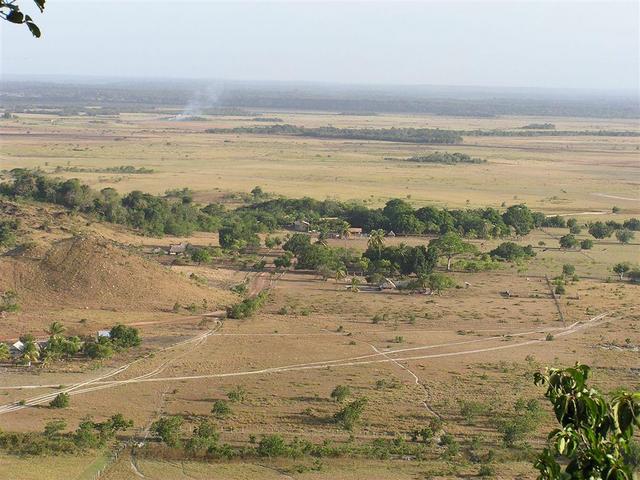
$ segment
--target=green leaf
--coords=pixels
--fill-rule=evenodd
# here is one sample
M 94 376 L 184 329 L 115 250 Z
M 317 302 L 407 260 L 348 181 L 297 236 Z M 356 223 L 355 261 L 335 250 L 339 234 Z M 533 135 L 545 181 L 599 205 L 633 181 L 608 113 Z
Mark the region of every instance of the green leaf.
M 45 4 L 45 0 L 34 0 L 34 1 L 42 13 L 44 10 Z
M 35 23 L 31 22 L 26 22 L 26 24 L 33 36 L 37 38 L 40 38 L 41 34 L 41 31 L 40 30 Z
M 7 14 L 6 19 L 8 21 L 12 23 L 21 24 L 24 20 L 24 16 L 20 11 L 16 10 L 13 10 Z

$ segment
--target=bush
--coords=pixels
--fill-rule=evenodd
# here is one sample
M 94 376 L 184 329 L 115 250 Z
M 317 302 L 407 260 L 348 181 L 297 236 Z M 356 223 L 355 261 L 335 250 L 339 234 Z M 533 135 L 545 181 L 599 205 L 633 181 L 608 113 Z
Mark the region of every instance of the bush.
M 62 392 L 57 395 L 49 404 L 51 408 L 65 408 L 69 406 L 70 401 L 70 397 L 68 393 Z
M 135 328 L 120 324 L 119 324 L 110 329 L 110 340 L 117 348 L 126 348 L 139 346 L 141 342 L 141 339 L 139 335 L 139 331 Z
M 102 337 L 97 341 L 88 341 L 84 343 L 82 351 L 91 359 L 104 359 L 109 358 L 113 355 L 114 351 L 111 342 L 106 337 Z
M 559 243 L 560 247 L 564 249 L 568 249 L 575 248 L 579 243 L 578 241 L 573 234 L 568 234 L 563 236 L 559 239 Z
M 7 312 L 11 313 L 20 311 L 20 307 L 18 303 L 18 296 L 16 292 L 12 290 L 9 290 L 0 295 L 0 312 Z
M 268 291 L 263 291 L 254 297 L 245 299 L 238 303 L 232 306 L 227 308 L 227 317 L 233 319 L 243 319 L 251 316 L 265 303 L 268 297 Z
M 566 277 L 573 277 L 575 274 L 575 270 L 576 272 L 575 266 L 571 264 L 564 264 L 562 270 L 562 275 Z
M 588 250 L 592 248 L 593 246 L 593 241 L 589 239 L 585 239 L 580 242 L 580 248 L 583 249 Z
M 211 413 L 218 418 L 224 418 L 228 417 L 231 413 L 231 408 L 226 400 L 215 400 L 211 412 Z
M 198 263 L 198 264 L 203 263 L 210 263 L 213 257 L 208 249 L 200 248 L 194 248 L 191 254 L 191 260 Z
M 262 438 L 257 446 L 256 451 L 259 456 L 266 457 L 276 457 L 283 456 L 288 453 L 288 448 L 286 443 L 283 438 L 279 435 L 269 435 Z
M 347 386 L 343 385 L 339 385 L 334 388 L 335 389 L 331 392 L 330 397 L 340 403 L 342 403 L 351 393 L 350 388 Z
M 478 476 L 483 477 L 487 477 L 494 476 L 495 474 L 495 470 L 491 465 L 487 464 L 483 464 L 482 466 L 481 464 L 478 474 Z
M 352 430 L 359 421 L 361 416 L 368 401 L 367 398 L 363 397 L 353 401 L 344 407 L 334 415 L 334 420 L 346 430 Z
M 151 431 L 159 437 L 166 444 L 171 447 L 176 447 L 180 445 L 180 431 L 183 421 L 182 417 L 178 416 L 173 416 L 169 417 L 163 417 L 156 421 L 151 426 Z
M 491 257 L 497 258 L 508 261 L 514 261 L 527 259 L 535 256 L 535 253 L 530 245 L 523 247 L 513 242 L 504 242 L 491 251 L 489 253 Z
M 242 402 L 245 400 L 246 396 L 246 391 L 242 386 L 238 385 L 232 390 L 227 393 L 227 396 L 231 402 Z

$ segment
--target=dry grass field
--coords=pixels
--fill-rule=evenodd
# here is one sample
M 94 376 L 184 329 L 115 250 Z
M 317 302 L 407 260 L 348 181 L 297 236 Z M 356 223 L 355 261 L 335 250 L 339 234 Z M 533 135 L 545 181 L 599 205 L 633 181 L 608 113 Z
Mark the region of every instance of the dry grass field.
M 398 291 L 347 291 L 348 281 L 323 281 L 310 272 L 293 270 L 277 276 L 269 271 L 277 251 L 262 249 L 268 271 L 247 273 L 220 260 L 208 265 L 172 262 L 150 250 L 183 240 L 199 246 L 217 245 L 216 234 L 197 233 L 187 238 L 147 238 L 121 227 L 89 221 L 78 215 L 60 215 L 61 207 L 15 204 L 34 250 L 0 257 L 0 290 L 17 289 L 24 308 L 1 319 L 0 339 L 7 340 L 29 332 L 41 338 L 50 321 L 62 321 L 70 334 L 89 334 L 119 322 L 140 328 L 143 344 L 104 361 L 73 360 L 40 367 L 0 367 L 0 428 L 4 431 L 41 431 L 46 423 L 63 415 L 72 430 L 88 415 L 100 420 L 121 411 L 136 425 L 123 438 L 149 439 L 149 425 L 163 415 L 183 415 L 185 434 L 210 413 L 213 402 L 239 386 L 246 390 L 246 399 L 232 403 L 229 417 L 215 420 L 223 442 L 236 446 L 248 446 L 252 438 L 277 433 L 290 440 L 298 436 L 318 444 L 328 439 L 343 443 L 405 438 L 437 416 L 460 444 L 460 452 L 448 458 L 438 446 L 423 460 L 394 458 L 264 459 L 212 463 L 121 455 L 102 478 L 109 480 L 146 479 L 432 479 L 475 478 L 479 466 L 468 459 L 468 451 L 497 452 L 495 478 L 528 480 L 537 477 L 528 454 L 503 448 L 495 419 L 512 416 L 517 399 L 537 399 L 545 414 L 525 441 L 537 452 L 555 420 L 531 374 L 549 365 L 570 365 L 578 361 L 594 366 L 593 383 L 604 391 L 639 388 L 640 315 L 637 286 L 616 280 L 610 266 L 618 261 L 640 261 L 638 242 L 623 246 L 612 239 L 596 242 L 590 251 L 561 251 L 557 240 L 567 229 L 536 230 L 516 242 L 534 245 L 537 256 L 526 263 L 478 273 L 452 272 L 458 286 L 440 295 L 411 294 Z M 171 188 L 191 187 L 200 203 L 260 186 L 266 191 L 291 197 L 358 199 L 377 207 L 395 196 L 420 206 L 476 207 L 520 203 L 549 214 L 572 214 L 581 221 L 640 216 L 639 137 L 467 137 L 462 145 L 442 147 L 392 143 L 203 133 L 205 128 L 249 125 L 252 120 L 238 117 L 211 117 L 202 122 L 172 122 L 152 114 L 124 114 L 106 119 L 28 115 L 0 121 L 0 168 L 29 167 L 53 173 L 57 167 L 101 168 L 124 165 L 154 169 L 151 174 L 57 173 L 65 177 L 76 177 L 94 187 L 162 193 Z M 307 126 L 374 127 L 406 126 L 469 129 L 515 128 L 533 122 L 552 121 L 559 130 L 640 130 L 635 121 L 559 118 L 505 117 L 490 119 L 382 115 L 367 117 L 304 112 L 270 112 L 288 123 Z M 0 478 L 80 479 L 97 455 L 82 457 L 0 457 Z M 270 300 L 256 316 L 242 320 L 223 319 L 220 311 L 239 298 L 229 288 L 247 278 L 254 292 L 270 284 Z M 350 385 L 352 398 L 368 398 L 361 424 L 351 434 L 331 421 L 339 407 L 329 394 L 338 385 Z M 419 165 L 386 160 L 446 149 L 488 159 L 478 165 Z M 564 263 L 574 264 L 580 280 L 570 283 L 556 306 L 545 278 L 560 275 Z M 47 408 L 48 401 L 61 390 L 70 393 L 71 405 L 62 412 Z M 367 239 L 329 240 L 329 245 L 365 250 Z M 201 303 L 205 298 L 207 307 L 194 312 L 172 310 L 173 303 Z M 476 402 L 483 410 L 471 419 L 461 414 L 461 402 Z M 428 237 L 395 237 L 388 243 L 426 244 Z M 477 249 L 488 253 L 500 240 L 472 240 Z M 47 231 L 37 228 L 44 218 L 52 223 Z
M 241 134 L 205 134 L 204 129 L 261 124 L 244 117 L 209 117 L 207 121 L 190 122 L 170 121 L 166 115 L 123 114 L 118 117 L 97 120 L 84 117 L 63 117 L 40 115 L 20 115 L 15 120 L 0 120 L 2 143 L 0 162 L 3 168 L 29 167 L 52 171 L 57 167 L 101 168 L 129 165 L 154 169 L 152 174 L 126 175 L 99 173 L 62 173 L 68 177 L 77 177 L 97 188 L 114 187 L 123 192 L 136 189 L 160 194 L 169 188 L 187 186 L 198 193 L 196 198 L 203 201 L 219 198 L 226 192 L 248 191 L 258 184 L 266 191 L 293 197 L 303 194 L 318 198 L 359 199 L 378 205 L 391 198 L 408 198 L 418 206 L 429 204 L 452 207 L 489 206 L 526 202 L 530 207 L 550 213 L 572 213 L 592 211 L 609 211 L 614 204 L 631 214 L 639 212 L 638 181 L 639 137 L 465 137 L 463 145 L 449 146 L 420 145 L 372 141 L 337 140 Z M 561 130 L 640 130 L 637 121 L 522 117 L 474 118 L 386 115 L 368 117 L 314 113 L 293 113 L 271 112 L 287 123 L 309 127 L 331 125 L 338 127 L 415 127 L 473 129 L 517 128 L 532 122 L 551 121 Z M 404 158 L 437 150 L 458 151 L 489 160 L 487 164 L 450 166 L 414 164 L 387 160 L 384 158 Z

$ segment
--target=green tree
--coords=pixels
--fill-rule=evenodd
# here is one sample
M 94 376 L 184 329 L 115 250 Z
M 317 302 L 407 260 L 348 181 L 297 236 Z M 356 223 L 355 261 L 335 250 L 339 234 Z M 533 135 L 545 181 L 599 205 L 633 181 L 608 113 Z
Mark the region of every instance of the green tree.
M 634 238 L 635 237 L 634 232 L 628 229 L 623 228 L 616 231 L 615 235 L 618 241 L 623 244 L 627 244 L 631 242 Z
M 23 340 L 24 346 L 22 352 L 21 359 L 22 363 L 29 364 L 38 361 L 40 358 L 40 352 L 34 340 L 27 340 L 25 343 Z
M 590 223 L 588 226 L 588 231 L 593 237 L 598 239 L 602 239 L 610 237 L 613 232 L 612 227 L 603 222 L 599 221 L 598 222 Z
M 523 236 L 528 234 L 534 227 L 534 217 L 530 209 L 524 204 L 516 205 L 508 207 L 502 217 L 505 224 L 513 228 L 518 236 Z
M 118 324 L 113 327 L 110 331 L 110 340 L 116 347 L 125 348 L 138 346 L 141 344 L 141 340 L 138 329 L 124 325 Z
M 559 240 L 560 247 L 564 249 L 571 249 L 577 247 L 579 243 L 575 236 L 571 234 L 567 234 L 567 235 L 562 236 Z
M 523 260 L 535 256 L 535 253 L 530 245 L 523 247 L 513 242 L 504 242 L 488 253 L 492 257 L 510 261 L 514 261 Z
M 427 284 L 430 290 L 438 294 L 440 294 L 443 290 L 454 287 L 456 283 L 452 278 L 440 273 L 431 273 L 427 278 Z
M 570 264 L 564 264 L 562 268 L 562 275 L 565 277 L 573 277 L 575 274 L 576 270 L 574 265 Z
M 65 328 L 60 322 L 56 321 L 53 321 L 49 326 L 46 331 L 47 335 L 48 333 L 52 339 L 55 339 L 60 337 L 65 330 Z
M 256 450 L 259 456 L 266 457 L 277 457 L 282 456 L 286 454 L 288 450 L 286 443 L 283 438 L 279 435 L 267 435 L 261 439 Z
M 163 417 L 156 421 L 151 426 L 151 432 L 158 436 L 166 444 L 171 447 L 178 447 L 180 444 L 180 430 L 183 423 L 182 417 L 178 416 L 172 416 L 168 417 Z
M 613 272 L 619 275 L 621 281 L 624 279 L 624 275 L 631 270 L 632 266 L 629 262 L 622 262 L 615 264 L 612 269 Z
M 384 247 L 385 239 L 385 234 L 384 230 L 380 229 L 370 231 L 367 243 L 368 248 L 376 252 L 379 258 Z
M 219 439 L 219 435 L 214 424 L 207 420 L 202 420 L 194 429 L 191 438 L 187 441 L 186 450 L 193 454 L 196 454 L 201 451 L 212 451 L 216 446 Z
M 540 480 L 572 480 L 595 479 L 632 480 L 634 476 L 630 462 L 625 461 L 630 454 L 634 428 L 640 427 L 640 392 L 630 393 L 624 391 L 615 395 L 611 400 L 607 400 L 599 391 L 587 385 L 591 369 L 585 365 L 576 364 L 574 368 L 558 369 L 548 369 L 543 373 L 536 373 L 534 378 L 537 385 L 546 387 L 545 397 L 551 402 L 559 427 L 553 430 L 548 437 L 549 444 L 538 457 L 534 465 L 540 473 Z
M 580 242 L 580 248 L 586 250 L 590 250 L 593 246 L 593 241 L 589 239 L 585 239 Z
M 353 430 L 353 429 L 359 421 L 364 411 L 364 409 L 368 401 L 366 397 L 362 397 L 353 401 L 346 405 L 334 415 L 334 420 L 346 430 Z
M 459 234 L 453 232 L 449 232 L 437 239 L 433 240 L 429 243 L 429 249 L 433 248 L 441 255 L 447 257 L 447 271 L 451 271 L 451 264 L 454 257 L 462 254 L 475 252 L 475 247 L 471 244 L 463 241 Z
M 17 0 L 0 0 L 0 18 L 11 23 L 26 25 L 29 30 L 34 37 L 38 38 L 41 36 L 41 32 L 37 25 L 33 22 L 32 17 L 21 12 L 20 7 Z M 45 0 L 34 0 L 34 2 L 42 13 L 44 10 L 45 4 Z
M 352 393 L 349 387 L 345 385 L 337 385 L 333 390 L 330 395 L 331 398 L 340 403 L 341 403 Z
M 53 438 L 59 435 L 60 432 L 67 428 L 67 424 L 65 420 L 61 419 L 56 419 L 46 423 L 44 429 L 44 435 L 48 438 Z
M 352 277 L 349 285 L 349 289 L 350 291 L 355 293 L 359 292 L 359 289 L 361 282 L 356 276 Z

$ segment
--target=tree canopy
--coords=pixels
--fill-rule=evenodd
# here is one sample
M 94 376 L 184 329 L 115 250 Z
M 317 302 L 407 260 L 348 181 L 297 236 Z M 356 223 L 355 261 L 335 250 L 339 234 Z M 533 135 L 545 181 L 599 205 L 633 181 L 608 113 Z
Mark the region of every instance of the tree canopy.
M 20 5 L 17 0 L 0 0 L 0 18 L 11 23 L 18 24 L 25 24 L 34 37 L 38 38 L 41 36 L 41 32 L 38 26 L 33 21 L 31 16 L 23 13 L 20 8 Z M 40 12 L 43 12 L 45 7 L 45 0 L 33 0 Z

